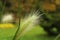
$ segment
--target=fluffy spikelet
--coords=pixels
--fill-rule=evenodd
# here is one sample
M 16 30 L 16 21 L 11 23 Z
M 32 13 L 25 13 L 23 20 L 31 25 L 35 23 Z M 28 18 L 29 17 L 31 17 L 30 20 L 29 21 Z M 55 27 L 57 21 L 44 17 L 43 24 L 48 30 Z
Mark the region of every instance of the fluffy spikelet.
M 20 25 L 20 29 L 16 36 L 15 40 L 17 40 L 22 36 L 24 36 L 24 34 L 31 30 L 33 28 L 38 24 L 39 20 L 39 18 L 41 15 L 40 16 L 38 11 L 34 12 L 36 11 L 32 11 L 30 14 L 23 19 L 21 19 Z

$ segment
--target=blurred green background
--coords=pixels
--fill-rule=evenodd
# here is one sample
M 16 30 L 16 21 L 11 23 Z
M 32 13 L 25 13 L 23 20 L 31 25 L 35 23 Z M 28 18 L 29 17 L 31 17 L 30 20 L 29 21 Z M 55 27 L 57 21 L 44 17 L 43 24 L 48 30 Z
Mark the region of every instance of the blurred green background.
M 60 1 L 59 0 L 20 0 L 20 2 L 19 2 L 20 4 L 19 5 L 17 0 L 0 0 L 0 23 L 1 23 L 1 17 L 8 12 L 8 15 L 10 13 L 14 14 L 14 21 L 16 23 L 18 22 L 16 20 L 18 19 L 18 15 L 19 15 L 19 13 L 18 12 L 20 11 L 20 17 L 23 18 L 25 17 L 25 15 L 28 15 L 29 12 L 31 12 L 31 10 L 39 10 L 42 11 L 43 13 L 47 14 L 42 18 L 47 17 L 48 18 L 47 21 L 46 21 L 46 18 L 45 19 L 42 19 L 43 22 L 41 22 L 42 27 L 39 25 L 33 28 L 32 30 L 27 33 L 24 36 L 20 38 L 20 40 L 54 40 L 56 38 L 56 36 L 48 36 L 48 33 L 46 32 L 46 30 L 44 30 L 44 28 L 46 25 L 47 31 L 48 31 L 48 28 L 51 29 L 53 28 L 53 26 L 52 27 L 50 27 L 51 26 L 51 24 L 54 24 L 54 26 L 57 25 L 57 27 L 54 28 L 57 28 L 58 31 L 59 31 L 58 35 L 60 33 Z M 14 27 L 14 28 L 0 28 L 0 40 L 12 40 L 18 27 Z M 18 10 L 19 8 L 18 7 L 20 7 L 20 10 Z M 45 22 L 47 22 L 45 23 Z M 55 23 L 55 24 L 54 23 Z M 59 23 L 59 24 L 58 23 Z M 16 24 L 17 25 L 17 24 Z
M 47 34 L 43 29 L 38 26 L 36 27 L 34 27 L 31 31 L 27 32 L 24 36 L 19 39 L 21 40 L 54 40 L 56 36 L 48 36 Z M 0 29 L 0 40 L 12 40 L 14 36 L 17 29 L 18 28 L 12 28 L 8 29 L 10 28 L 7 29 L 3 28 L 5 29 Z

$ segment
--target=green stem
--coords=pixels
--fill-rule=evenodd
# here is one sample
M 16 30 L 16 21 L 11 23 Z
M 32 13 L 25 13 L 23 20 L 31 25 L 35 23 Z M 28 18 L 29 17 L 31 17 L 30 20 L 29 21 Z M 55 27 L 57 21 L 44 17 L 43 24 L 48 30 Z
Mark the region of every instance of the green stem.
M 18 15 L 19 21 L 18 19 L 19 23 L 18 21 L 18 27 L 13 39 L 14 40 L 18 40 L 20 38 L 17 37 L 19 32 L 21 31 L 19 31 L 20 29 L 20 17 L 21 19 L 20 14 L 20 10 L 21 12 L 20 7 L 20 0 L 18 0 Z
M 60 36 L 60 34 L 58 34 L 56 38 L 53 40 L 58 40 L 58 39 Z

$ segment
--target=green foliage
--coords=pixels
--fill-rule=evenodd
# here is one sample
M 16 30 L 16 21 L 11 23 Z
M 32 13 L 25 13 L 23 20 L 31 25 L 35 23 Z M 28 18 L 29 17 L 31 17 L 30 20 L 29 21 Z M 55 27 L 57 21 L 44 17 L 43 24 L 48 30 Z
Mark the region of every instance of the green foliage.
M 35 27 L 24 35 L 24 37 L 21 37 L 20 40 L 54 40 L 56 38 L 53 36 L 51 37 L 46 35 L 46 34 L 42 28 L 38 25 L 38 26 Z M 0 29 L 0 40 L 12 40 L 15 33 L 17 29 L 17 27 L 9 29 Z

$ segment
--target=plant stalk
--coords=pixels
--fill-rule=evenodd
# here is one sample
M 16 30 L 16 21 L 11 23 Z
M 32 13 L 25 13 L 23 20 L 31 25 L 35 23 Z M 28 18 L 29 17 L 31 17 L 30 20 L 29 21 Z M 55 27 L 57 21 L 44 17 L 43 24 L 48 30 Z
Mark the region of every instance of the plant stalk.
M 20 0 L 18 0 L 18 15 L 17 15 L 19 20 L 18 21 L 18 27 L 13 39 L 14 40 L 18 40 L 20 38 L 17 38 L 17 36 L 20 31 L 19 32 L 20 28 L 20 20 L 21 16 L 20 12 L 21 14 L 20 5 Z

